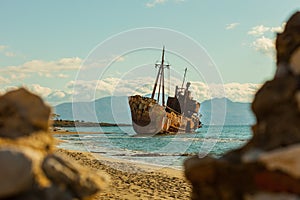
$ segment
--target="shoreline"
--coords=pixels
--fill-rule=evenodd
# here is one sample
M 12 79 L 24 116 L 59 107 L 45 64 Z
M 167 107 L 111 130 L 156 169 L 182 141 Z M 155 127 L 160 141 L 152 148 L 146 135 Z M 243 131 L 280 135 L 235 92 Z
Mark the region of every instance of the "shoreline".
M 75 162 L 80 165 L 101 173 L 105 172 L 110 178 L 110 185 L 105 191 L 96 195 L 92 200 L 105 199 L 153 199 L 157 200 L 164 199 L 190 199 L 191 187 L 190 183 L 186 181 L 183 170 L 176 169 L 168 167 L 161 167 L 142 163 L 138 163 L 129 161 L 106 157 L 105 156 L 88 152 L 68 150 L 58 148 L 56 152 L 71 162 Z
M 65 128 L 74 128 L 77 126 L 73 127 L 70 127 L 66 126 L 64 127 L 51 127 L 49 130 L 50 133 L 53 134 L 70 134 L 68 135 L 81 134 L 79 135 L 84 134 L 113 134 L 113 132 L 91 132 L 93 131 L 86 132 L 78 131 L 80 132 L 76 131 L 70 131 Z M 81 126 L 84 127 L 90 128 L 89 126 Z M 91 127 L 93 127 L 92 125 Z
M 185 178 L 183 172 L 182 168 L 177 168 L 174 166 L 166 166 L 157 164 L 153 164 L 145 162 L 137 161 L 133 160 L 129 160 L 120 158 L 115 158 L 103 155 L 100 154 L 102 153 L 94 152 L 86 152 L 97 158 L 99 158 L 101 161 L 109 163 L 119 163 L 125 166 L 126 165 L 130 165 L 137 168 L 133 171 L 140 173 L 141 172 L 149 172 L 153 171 L 156 172 L 156 171 L 160 172 L 164 172 L 168 174 L 172 174 L 172 176 L 175 176 L 179 178 Z M 127 171 L 126 168 L 125 171 Z M 120 169 L 123 170 L 125 169 Z
M 67 151 L 78 151 L 91 154 L 92 156 L 96 157 L 100 157 L 101 160 L 104 160 L 113 162 L 130 163 L 131 165 L 135 165 L 140 167 L 140 168 L 153 170 L 154 169 L 160 169 L 167 168 L 175 170 L 182 171 L 182 166 L 177 166 L 163 165 L 150 163 L 142 161 L 134 160 L 130 160 L 125 158 L 119 157 L 114 157 L 102 152 L 92 151 L 80 149 L 72 149 L 61 147 L 56 147 L 59 149 L 63 149 Z M 82 135 L 101 134 L 108 134 L 110 133 L 98 132 L 73 132 L 61 130 L 59 131 L 50 131 L 51 134 L 56 135 L 70 135 L 74 136 L 75 135 Z M 57 145 L 61 143 L 64 143 L 68 142 L 67 140 L 55 138 L 57 142 Z M 188 156 L 184 155 L 188 158 L 189 157 L 194 156 L 194 154 L 192 154 Z M 160 156 L 164 156 L 166 155 L 162 155 Z
M 72 127 L 80 126 L 81 127 L 107 127 L 124 126 L 133 126 L 130 124 L 121 123 L 119 124 L 115 123 L 99 122 L 86 122 L 82 121 L 64 120 L 53 120 L 52 122 L 52 126 L 55 128 Z
M 56 135 L 61 135 L 59 134 L 64 135 L 72 135 L 81 134 L 79 135 L 86 134 L 107 134 L 109 133 L 99 132 L 76 132 L 78 131 L 74 132 L 62 129 L 58 129 L 60 130 L 51 131 L 53 130 L 50 131 L 51 134 Z

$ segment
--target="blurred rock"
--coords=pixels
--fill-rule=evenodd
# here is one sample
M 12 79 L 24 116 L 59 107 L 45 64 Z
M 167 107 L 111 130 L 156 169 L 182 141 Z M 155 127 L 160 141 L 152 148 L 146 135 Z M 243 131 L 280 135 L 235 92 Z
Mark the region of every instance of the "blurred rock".
M 23 88 L 17 90 L 11 91 L 0 97 L 0 137 L 4 137 L 15 138 L 23 136 L 29 135 L 37 131 L 48 131 L 50 110 L 49 106 L 45 105 L 41 98 L 31 93 L 25 89 Z
M 298 89 L 298 82 L 296 77 L 289 75 L 287 76 L 274 79 L 265 83 L 262 88 L 258 91 L 252 104 L 252 108 L 257 120 L 257 124 L 253 128 L 253 138 L 244 149 L 254 148 L 254 147 L 266 150 L 270 150 L 286 146 L 300 142 L 300 117 L 298 107 L 296 100 L 296 93 Z
M 0 150 L 0 161 L 1 165 L 0 176 L 0 199 L 11 195 L 18 194 L 27 190 L 30 188 L 34 181 L 34 177 L 32 163 L 31 159 L 26 156 L 22 151 L 18 149 L 13 149 L 5 148 Z
M 207 157 L 203 158 L 195 157 L 186 160 L 184 164 L 186 178 L 193 184 L 192 199 L 204 199 L 238 200 L 243 199 L 249 200 L 280 199 L 300 199 L 300 156 L 300 122 L 300 57 L 300 12 L 296 12 L 288 21 L 284 31 L 278 35 L 276 42 L 277 56 L 277 71 L 273 80 L 267 81 L 256 94 L 252 105 L 252 109 L 258 122 L 252 127 L 253 133 L 252 139 L 244 146 L 238 149 L 229 152 L 219 159 Z
M 17 90 L 9 92 L 0 97 L 0 164 L 0 199 L 11 200 L 36 200 L 40 199 L 47 200 L 62 200 L 85 199 L 90 197 L 103 189 L 107 183 L 103 176 L 69 162 L 53 154 L 55 147 L 55 141 L 52 135 L 48 131 L 50 108 L 43 102 L 41 98 L 22 88 Z
M 295 195 L 291 194 L 283 193 L 278 193 L 278 194 L 262 192 L 258 192 L 258 193 L 251 195 L 247 195 L 245 196 L 245 200 L 300 200 L 300 198 Z
M 95 176 L 95 173 L 91 173 L 91 171 L 87 171 L 80 167 L 76 168 L 70 163 L 55 155 L 48 155 L 43 162 L 42 167 L 47 177 L 55 184 L 59 185 L 64 188 L 68 188 L 69 192 L 70 190 L 74 196 L 80 199 L 90 196 L 96 193 L 104 188 L 105 184 L 105 180 L 99 176 L 96 180 L 93 176 Z
M 268 169 L 274 171 L 278 170 L 283 172 L 295 178 L 296 179 L 300 179 L 300 159 L 296 159 L 300 153 L 300 144 L 296 144 L 298 145 L 292 145 L 285 148 L 281 148 L 261 154 L 258 158 L 259 162 L 263 163 L 266 167 Z
M 287 22 L 285 28 L 285 29 L 282 33 L 278 33 L 277 36 L 276 42 L 277 60 L 277 66 L 282 65 L 288 68 L 291 61 L 292 60 L 290 60 L 294 52 L 299 48 L 300 38 L 299 30 L 300 24 L 300 12 L 295 12 L 290 18 Z M 291 71 L 291 69 L 288 70 Z

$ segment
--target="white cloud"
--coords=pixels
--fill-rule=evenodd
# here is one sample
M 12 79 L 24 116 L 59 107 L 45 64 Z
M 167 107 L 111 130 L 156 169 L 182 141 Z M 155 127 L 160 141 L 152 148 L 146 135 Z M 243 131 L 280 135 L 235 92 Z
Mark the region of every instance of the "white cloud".
M 7 57 L 13 57 L 17 56 L 14 52 L 10 51 L 10 50 L 9 46 L 5 45 L 0 45 L 0 53 Z
M 68 78 L 69 76 L 65 74 L 58 74 L 57 77 L 60 78 Z
M 56 105 L 63 102 L 70 102 L 72 99 L 71 92 L 69 92 L 58 90 L 53 90 L 52 93 L 47 96 L 46 101 L 47 101 L 53 105 Z
M 26 86 L 30 91 L 41 96 L 45 98 L 46 97 L 52 93 L 52 89 L 47 87 L 40 86 L 39 84 L 33 84 L 29 86 Z
M 237 83 L 228 83 L 226 84 L 225 85 L 225 89 L 226 97 L 234 101 L 239 102 L 252 102 L 253 99 L 255 94 L 257 91 L 262 85 L 262 84 L 244 83 L 245 84 Z
M 163 4 L 167 2 L 171 2 L 178 3 L 184 2 L 186 0 L 170 0 L 172 1 L 168 0 L 151 0 L 153 1 L 149 1 L 146 5 L 148 8 L 152 8 L 156 6 L 156 5 Z
M 51 97 L 59 98 L 63 98 L 67 95 L 63 92 L 61 91 L 56 91 L 51 94 L 53 96 Z
M 15 57 L 17 55 L 15 53 L 8 51 L 9 52 L 5 52 L 4 55 L 8 57 Z
M 263 36 L 261 37 L 256 39 L 252 44 L 252 45 L 254 48 L 256 50 L 263 53 L 264 54 L 268 55 L 273 57 L 274 55 L 275 49 L 275 45 L 274 40 L 270 39 L 271 38 L 267 38 Z
M 77 57 L 74 57 L 70 58 L 63 58 L 57 61 L 57 65 L 61 67 L 58 68 L 65 69 L 76 69 L 80 68 L 78 67 L 81 63 L 83 61 L 79 58 Z
M 281 26 L 273 27 L 269 27 L 262 25 L 256 26 L 252 28 L 251 29 L 248 33 L 250 35 L 254 36 L 255 39 L 254 40 L 250 45 L 253 49 L 266 55 L 271 56 L 274 60 L 275 58 L 275 38 L 276 34 L 274 33 L 279 33 L 283 31 L 285 27 L 286 23 L 284 21 Z
M 8 46 L 4 45 L 0 45 L 0 52 L 1 52 L 8 48 Z
M 21 80 L 25 78 L 27 78 L 33 75 L 38 75 L 42 77 L 51 78 L 56 77 L 60 78 L 64 78 L 68 77 L 61 72 L 71 71 L 75 71 L 78 70 L 81 66 L 82 59 L 75 57 L 73 58 L 63 58 L 55 61 L 33 60 L 29 61 L 17 66 L 8 66 L 0 68 L 0 72 L 1 74 L 6 76 L 7 77 L 11 77 L 12 80 Z
M 68 101 L 69 102 L 73 100 L 78 101 L 92 101 L 98 98 L 109 96 L 127 96 L 139 94 L 140 95 L 148 95 L 152 93 L 153 85 L 153 80 L 152 76 L 147 78 L 139 78 L 131 80 L 123 80 L 116 78 L 107 78 L 103 80 L 75 81 L 71 81 L 65 86 L 66 90 L 52 88 L 36 84 L 25 85 L 25 87 L 32 92 L 40 96 L 52 105 Z M 193 98 L 201 102 L 207 99 L 225 97 L 237 102 L 252 102 L 255 93 L 261 86 L 261 84 L 243 83 L 228 83 L 221 85 L 217 85 L 215 84 L 209 85 L 203 82 L 197 81 L 192 81 L 191 89 Z M 166 93 L 173 97 L 176 83 L 180 84 L 181 80 L 172 79 L 170 87 L 166 81 L 165 89 Z M 1 93 L 12 89 L 16 89 L 16 87 L 8 87 L 0 89 Z
M 14 74 L 10 74 L 10 79 L 13 80 L 22 80 L 27 77 L 29 76 L 24 73 L 12 73 Z
M 72 81 L 68 84 L 68 88 L 72 90 L 75 85 L 74 96 L 74 101 L 91 101 L 97 98 L 114 95 L 115 96 L 128 96 L 137 94 L 142 95 L 151 94 L 153 86 L 153 78 L 149 77 L 150 78 L 141 78 L 130 80 L 121 80 L 117 78 L 108 78 L 100 81 L 96 80 L 84 81 Z M 228 98 L 233 101 L 242 102 L 251 102 L 255 93 L 261 86 L 261 84 L 243 83 L 229 83 L 222 85 L 208 85 L 202 82 L 192 82 L 191 89 L 195 100 L 201 101 L 217 97 L 224 97 Z M 170 93 L 169 91 L 169 87 L 167 82 L 165 89 L 167 94 L 174 95 L 175 85 L 170 86 Z M 180 83 L 180 80 L 171 80 L 172 84 L 173 82 Z
M 0 77 L 0 84 L 7 84 L 11 82 L 10 80 L 1 76 Z
M 84 80 L 71 81 L 67 84 L 67 88 L 74 90 L 74 99 L 77 101 L 91 101 L 98 98 L 106 96 L 127 96 L 135 94 L 144 95 L 152 93 L 153 82 L 153 78 L 149 77 L 147 78 L 139 78 L 128 80 L 122 80 L 118 78 L 108 78 L 101 80 L 96 80 L 82 81 Z M 164 88 L 167 92 L 168 87 Z
M 239 24 L 240 23 L 230 23 L 232 24 L 227 24 L 225 28 L 227 30 L 233 29 L 237 27 Z
M 168 0 L 154 0 L 152 1 L 147 3 L 146 6 L 150 8 L 154 7 L 158 4 L 162 4 L 166 2 Z
M 126 58 L 122 56 L 118 56 L 115 58 L 116 62 L 123 62 L 125 59 Z
M 263 25 L 258 25 L 260 26 L 256 26 L 251 29 L 248 33 L 249 35 L 260 36 L 264 34 L 265 33 L 270 30 L 270 27 L 267 27 Z
M 220 98 L 225 97 L 233 101 L 238 102 L 251 102 L 253 99 L 254 95 L 256 92 L 261 86 L 261 84 L 245 83 L 227 83 L 222 85 L 218 84 L 214 84 L 208 85 L 202 82 L 192 82 L 191 89 L 192 93 L 193 91 L 194 96 L 197 100 L 201 101 L 213 98 Z
M 16 86 L 12 86 L 4 87 L 0 88 L 0 95 L 2 95 L 7 92 L 10 91 L 18 89 L 19 87 L 23 87 L 25 88 L 31 92 L 41 97 L 46 102 L 50 104 L 51 105 L 56 105 L 63 102 L 70 102 L 71 100 L 71 96 L 72 92 L 67 91 L 63 91 L 59 89 L 55 89 L 48 87 L 42 86 L 38 84 L 30 84 L 28 85 Z
M 58 71 L 69 70 L 75 70 L 79 69 L 82 61 L 81 59 L 77 57 L 72 57 L 74 58 L 63 58 L 59 60 L 54 61 L 50 61 L 36 60 L 29 61 L 20 66 L 17 66 L 21 71 L 22 69 L 29 72 L 37 72 L 35 71 L 48 72 Z M 9 67 L 12 69 L 14 69 L 14 67 Z
M 271 27 L 270 31 L 274 33 L 279 33 L 283 32 L 284 29 L 286 25 L 286 22 L 282 23 L 282 25 L 277 27 Z
M 65 91 L 63 91 L 59 89 L 55 89 L 48 87 L 42 86 L 38 84 L 31 84 L 29 85 L 23 86 L 33 93 L 38 95 L 42 97 L 45 101 L 53 105 L 60 103 L 61 103 L 64 101 L 71 101 L 71 92 Z M 12 88 L 15 89 L 16 89 L 16 87 Z M 6 90 L 8 90 L 7 88 Z

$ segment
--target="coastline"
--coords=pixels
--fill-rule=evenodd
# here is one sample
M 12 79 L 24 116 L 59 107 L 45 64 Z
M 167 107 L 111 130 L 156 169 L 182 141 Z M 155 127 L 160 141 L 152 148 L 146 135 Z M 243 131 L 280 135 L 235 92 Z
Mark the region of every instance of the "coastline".
M 66 150 L 64 149 L 57 149 L 56 152 L 71 162 L 75 162 L 80 165 L 99 172 L 99 173 L 104 172 L 109 175 L 110 181 L 109 187 L 103 192 L 96 195 L 92 200 L 105 199 L 157 199 L 155 200 L 164 199 L 190 199 L 191 187 L 190 183 L 186 181 L 182 170 L 178 170 L 173 168 L 163 168 L 156 166 L 115 159 L 97 155 L 97 157 L 91 153 L 87 152 Z
M 100 123 L 92 122 L 77 121 L 69 120 L 53 120 L 52 122 L 52 126 L 55 127 L 61 128 L 66 127 L 77 127 L 75 126 L 84 127 L 104 127 L 121 126 L 133 126 L 130 124 L 124 124 L 120 123 L 120 124 L 115 123 L 99 122 Z

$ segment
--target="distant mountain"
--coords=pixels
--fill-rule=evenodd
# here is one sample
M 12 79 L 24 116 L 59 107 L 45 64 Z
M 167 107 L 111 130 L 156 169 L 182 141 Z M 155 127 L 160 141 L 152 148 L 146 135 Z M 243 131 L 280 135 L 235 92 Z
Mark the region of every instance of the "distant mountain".
M 202 116 L 201 120 L 203 124 L 215 124 L 219 125 L 223 120 L 226 125 L 250 125 L 255 123 L 255 118 L 251 110 L 251 103 L 248 103 L 234 102 L 226 98 L 215 98 L 213 99 L 204 101 L 201 103 L 200 112 Z
M 124 123 L 131 124 L 131 119 L 130 112 L 128 104 L 128 96 L 112 96 L 108 97 L 101 98 L 91 102 L 85 102 L 65 103 L 55 106 L 54 111 L 57 114 L 59 114 L 61 119 L 70 120 L 82 120 L 88 122 L 95 122 L 118 123 Z
M 114 96 L 112 97 L 106 97 L 98 99 L 92 102 L 85 102 L 65 103 L 57 105 L 54 109 L 55 113 L 60 115 L 60 119 L 71 120 L 77 120 L 89 122 L 124 123 L 131 124 L 131 120 L 130 111 L 128 104 L 128 96 Z M 219 124 L 224 121 L 226 125 L 249 125 L 254 123 L 255 119 L 251 111 L 250 107 L 250 103 L 233 102 L 228 99 L 224 98 L 217 99 L 207 100 L 201 103 L 200 113 L 202 114 L 201 122 L 206 125 L 213 124 Z

